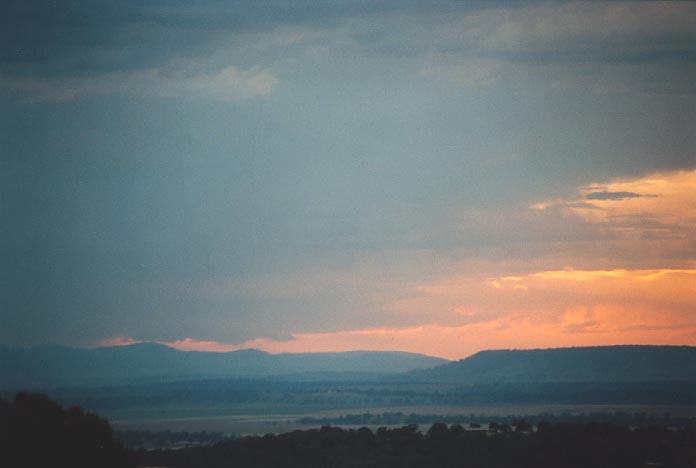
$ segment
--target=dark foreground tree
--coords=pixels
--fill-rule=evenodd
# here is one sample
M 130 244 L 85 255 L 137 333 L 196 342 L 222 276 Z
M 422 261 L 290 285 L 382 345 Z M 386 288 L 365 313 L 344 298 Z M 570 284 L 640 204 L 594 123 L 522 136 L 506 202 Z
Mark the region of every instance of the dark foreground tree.
M 0 400 L 0 466 L 16 468 L 48 468 L 52 467 L 81 468 L 124 468 L 132 466 L 120 443 L 113 438 L 111 427 L 104 419 L 75 407 L 65 410 L 42 394 L 20 392 L 13 401 Z

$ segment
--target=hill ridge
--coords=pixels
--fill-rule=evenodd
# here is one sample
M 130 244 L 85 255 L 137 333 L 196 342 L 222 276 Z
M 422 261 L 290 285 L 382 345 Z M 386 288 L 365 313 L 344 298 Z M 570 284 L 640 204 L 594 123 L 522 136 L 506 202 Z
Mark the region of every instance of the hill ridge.
M 371 351 L 336 353 L 286 353 L 274 354 L 254 349 L 248 349 L 225 352 L 190 351 L 181 350 L 159 343 L 147 342 L 127 345 L 92 348 L 74 348 L 57 346 L 28 348 L 0 348 L 0 386 L 4 388 L 47 388 L 61 386 L 108 385 L 150 383 L 207 378 L 264 378 L 307 373 L 369 373 L 390 374 L 437 366 L 448 361 L 444 359 L 412 353 Z
M 409 377 L 428 381 L 467 384 L 502 382 L 619 382 L 696 380 L 696 347 L 685 345 L 610 345 L 598 346 L 554 348 L 482 350 L 466 358 L 441 365 L 433 369 L 415 370 L 409 373 Z

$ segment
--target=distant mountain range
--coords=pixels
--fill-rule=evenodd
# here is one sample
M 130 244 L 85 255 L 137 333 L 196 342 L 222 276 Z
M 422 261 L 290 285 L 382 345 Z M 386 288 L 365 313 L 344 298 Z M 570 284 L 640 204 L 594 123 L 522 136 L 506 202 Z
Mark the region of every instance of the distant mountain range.
M 164 345 L 153 343 L 141 343 L 125 346 L 94 348 L 72 348 L 60 346 L 43 346 L 31 348 L 0 348 L 0 388 L 45 388 L 65 386 L 92 386 L 171 382 L 175 381 L 218 378 L 237 378 L 242 379 L 280 377 L 313 379 L 325 374 L 336 375 L 346 374 L 362 377 L 367 375 L 398 373 L 433 367 L 448 362 L 444 359 L 406 352 L 378 352 L 360 351 L 329 353 L 290 353 L 272 354 L 252 349 L 220 353 L 212 352 L 181 351 Z
M 498 350 L 482 351 L 465 359 L 424 370 L 415 370 L 402 378 L 418 381 L 471 385 L 497 383 L 603 382 L 610 383 L 686 381 L 696 381 L 696 347 L 682 346 L 656 346 L 626 345 L 622 346 L 611 346 L 521 350 Z
M 309 381 L 318 380 L 405 382 L 428 383 L 460 386 L 505 383 L 617 383 L 696 381 L 696 347 L 678 346 L 619 346 L 564 348 L 529 350 L 497 350 L 483 351 L 459 361 L 451 362 L 442 359 L 414 353 L 357 351 L 336 353 L 292 353 L 271 354 L 257 350 L 243 350 L 223 353 L 182 351 L 156 343 L 143 343 L 126 346 L 95 348 L 71 348 L 59 346 L 44 346 L 26 349 L 14 348 L 0 348 L 0 389 L 39 388 L 124 385 L 219 379 L 283 379 L 287 381 Z

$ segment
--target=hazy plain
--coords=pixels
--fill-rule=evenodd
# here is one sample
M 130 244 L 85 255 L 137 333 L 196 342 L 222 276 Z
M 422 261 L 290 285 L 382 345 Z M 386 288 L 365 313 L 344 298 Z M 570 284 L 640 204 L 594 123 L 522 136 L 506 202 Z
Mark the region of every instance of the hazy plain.
M 191 432 L 204 431 L 243 435 L 279 433 L 300 429 L 318 427 L 322 424 L 307 424 L 299 421 L 303 418 L 313 418 L 336 417 L 341 415 L 370 413 L 375 414 L 400 412 L 406 415 L 414 414 L 425 415 L 460 416 L 472 423 L 486 424 L 497 419 L 546 415 L 568 415 L 577 416 L 585 414 L 644 414 L 660 416 L 665 415 L 678 418 L 696 418 L 696 407 L 685 405 L 613 405 L 599 404 L 577 405 L 547 404 L 549 405 L 485 405 L 439 406 L 432 405 L 375 407 L 305 412 L 269 414 L 254 413 L 240 414 L 238 408 L 214 416 L 206 415 L 182 417 L 156 417 L 110 420 L 116 430 L 133 429 L 155 431 L 187 431 Z M 398 426 L 404 424 L 387 424 L 369 425 L 373 429 L 379 426 Z M 349 428 L 357 425 L 331 424 L 337 426 Z

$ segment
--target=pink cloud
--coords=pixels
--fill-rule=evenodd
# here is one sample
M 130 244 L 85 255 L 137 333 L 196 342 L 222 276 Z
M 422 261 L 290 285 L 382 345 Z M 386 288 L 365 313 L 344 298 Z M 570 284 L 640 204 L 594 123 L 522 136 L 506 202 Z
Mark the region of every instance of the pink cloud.
M 183 339 L 171 341 L 161 341 L 158 343 L 177 349 L 184 351 L 194 351 L 217 352 L 227 352 L 242 349 L 243 346 L 236 344 L 223 343 L 211 340 L 199 340 L 189 337 Z
M 130 337 L 124 336 L 115 336 L 103 340 L 98 343 L 99 348 L 100 347 L 127 346 L 141 342 Z

